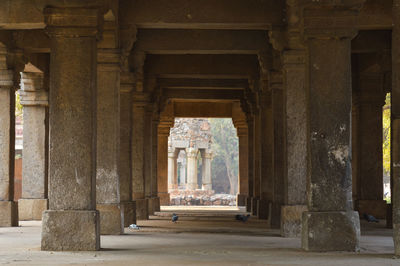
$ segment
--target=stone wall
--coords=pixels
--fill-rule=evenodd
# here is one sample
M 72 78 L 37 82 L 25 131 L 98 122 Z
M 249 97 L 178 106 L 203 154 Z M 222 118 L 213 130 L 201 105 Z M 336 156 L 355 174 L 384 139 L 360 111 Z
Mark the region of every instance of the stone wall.
M 193 191 L 177 190 L 170 194 L 170 205 L 177 205 L 198 206 L 196 205 L 203 206 L 236 206 L 236 196 L 228 194 L 214 194 L 214 191 L 209 191 L 197 190 Z

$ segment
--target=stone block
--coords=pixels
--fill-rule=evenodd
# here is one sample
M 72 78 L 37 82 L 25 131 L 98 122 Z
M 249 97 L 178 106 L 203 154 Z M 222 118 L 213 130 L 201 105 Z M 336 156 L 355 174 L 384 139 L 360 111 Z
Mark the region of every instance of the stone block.
M 18 208 L 19 220 L 25 221 L 28 220 L 36 220 L 40 221 L 42 218 L 43 212 L 47 210 L 48 208 L 48 199 L 19 199 L 18 204 Z
M 100 234 L 103 235 L 119 235 L 124 233 L 124 216 L 119 204 L 97 204 L 96 208 L 100 213 Z
M 360 225 L 358 212 L 352 211 L 339 211 L 335 212 L 303 212 L 302 219 L 302 248 L 308 251 L 350 251 L 354 252 L 359 250 L 360 230 Z
M 243 194 L 237 194 L 237 206 L 246 206 L 246 198 L 247 196 Z
M 124 227 L 127 227 L 132 224 L 136 224 L 136 202 L 132 202 L 122 202 L 120 203 L 121 209 L 123 213 L 124 221 Z
M 94 251 L 100 249 L 100 216 L 97 210 L 90 211 L 88 210 L 48 210 L 43 213 L 42 226 L 42 234 L 41 249 L 49 251 Z
M 139 220 L 148 220 L 149 218 L 148 213 L 148 209 L 147 204 L 148 206 L 148 200 L 146 199 L 137 199 L 135 200 L 136 204 L 136 219 Z
M 18 204 L 17 202 L 9 201 L 0 201 L 0 227 L 8 227 L 17 226 L 19 225 L 18 218 Z
M 302 213 L 308 210 L 306 205 L 295 205 L 293 206 L 282 206 L 281 209 L 281 236 L 284 237 L 293 238 L 297 238 L 301 237 L 302 221 Z
M 359 213 L 360 218 L 363 218 L 364 213 L 372 215 L 376 218 L 381 219 L 386 219 L 387 209 L 387 204 L 385 200 L 357 200 L 355 203 L 355 208 Z

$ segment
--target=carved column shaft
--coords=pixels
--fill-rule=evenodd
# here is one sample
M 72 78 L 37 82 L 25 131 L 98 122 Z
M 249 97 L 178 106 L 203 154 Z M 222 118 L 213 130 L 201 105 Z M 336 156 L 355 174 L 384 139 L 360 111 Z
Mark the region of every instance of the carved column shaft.
M 197 158 L 198 150 L 194 148 L 188 148 L 186 149 L 187 161 L 187 184 L 186 189 L 190 190 L 194 190 L 198 188 L 197 173 Z

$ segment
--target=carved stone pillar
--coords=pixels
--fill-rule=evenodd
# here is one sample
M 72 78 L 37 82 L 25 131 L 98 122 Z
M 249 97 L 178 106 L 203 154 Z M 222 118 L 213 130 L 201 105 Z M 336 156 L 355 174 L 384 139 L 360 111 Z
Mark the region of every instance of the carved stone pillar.
M 120 163 L 120 205 L 124 215 L 124 227 L 127 227 L 131 224 L 136 224 L 136 205 L 134 201 L 132 201 L 132 169 L 131 150 L 132 128 L 132 91 L 134 87 L 134 78 L 133 73 L 127 72 L 122 72 L 120 77 L 121 81 L 120 90 Z
M 168 190 L 176 190 L 177 188 L 177 174 L 176 176 L 177 170 L 176 172 L 177 164 L 177 159 L 176 152 L 174 148 L 172 148 L 168 150 Z
M 153 104 L 151 103 L 146 106 L 145 111 L 144 135 L 144 169 L 145 191 L 145 197 L 147 201 L 148 214 L 153 216 L 154 212 L 152 201 L 152 156 L 153 149 L 152 144 L 153 139 L 152 136 L 152 131 L 153 127 L 152 123 L 153 119 Z
M 392 12 L 393 16 L 392 45 L 392 86 L 392 92 L 391 96 L 392 104 L 391 110 L 392 114 L 392 156 L 391 160 L 393 187 L 392 201 L 393 207 L 393 236 L 395 252 L 395 255 L 400 256 L 400 0 L 393 0 L 393 8 Z
M 49 209 L 43 213 L 41 249 L 46 250 L 96 250 L 100 249 L 99 218 L 99 213 L 96 209 L 96 87 L 97 57 L 96 37 L 99 19 L 97 9 L 83 8 L 45 8 L 44 13 L 51 44 L 50 95 L 49 99 L 50 105 L 49 113 L 50 131 L 49 172 Z
M 187 161 L 187 184 L 186 189 L 191 190 L 195 190 L 198 188 L 197 175 L 197 158 L 198 150 L 194 148 L 188 148 L 186 149 Z
M 97 208 L 100 212 L 100 233 L 103 235 L 116 235 L 124 233 L 124 215 L 121 209 L 120 202 L 120 153 L 120 69 L 120 52 L 115 49 L 98 49 L 97 86 L 97 161 L 96 184 L 96 194 Z
M 157 168 L 158 176 L 157 180 L 158 188 L 158 195 L 160 199 L 160 205 L 168 206 L 170 203 L 170 196 L 168 192 L 168 138 L 171 124 L 170 124 L 165 121 L 161 121 L 158 127 L 158 137 Z M 172 124 L 173 126 L 173 121 Z
M 254 116 L 250 114 L 249 113 L 247 118 L 248 132 L 248 196 L 246 200 L 246 207 L 248 212 L 252 212 L 253 208 L 253 201 L 254 185 L 253 187 L 254 181 Z
M 356 18 L 363 1 L 353 1 L 347 4 L 341 3 L 337 4 L 321 3 L 310 3 L 304 10 L 304 34 L 308 51 L 308 74 L 309 82 L 307 90 L 308 110 L 308 143 L 310 150 L 307 191 L 308 199 L 308 211 L 303 213 L 302 228 L 302 246 L 305 250 L 318 251 L 355 251 L 359 249 L 360 228 L 358 212 L 353 211 L 352 196 L 351 157 L 351 98 L 352 94 L 351 83 L 351 39 L 356 35 L 355 24 Z M 337 21 L 341 22 L 339 27 Z
M 353 110 L 357 115 L 353 125 L 355 125 L 356 133 L 355 140 L 352 141 L 353 154 L 355 154 L 357 159 L 353 166 L 355 186 L 352 191 L 356 190 L 355 208 L 361 216 L 365 213 L 370 214 L 377 218 L 382 219 L 386 219 L 386 201 L 383 200 L 383 153 L 382 144 L 383 140 L 382 121 L 382 108 L 385 103 L 385 94 L 383 90 L 384 78 L 383 73 L 365 73 L 359 75 L 358 81 L 359 91 L 353 98 Z
M 41 220 L 43 211 L 48 209 L 47 189 L 48 139 L 48 92 L 44 90 L 43 83 L 43 73 L 31 73 L 23 72 L 21 82 L 22 87 L 20 91 L 21 99 L 21 105 L 23 106 L 24 126 L 24 141 L 22 173 L 22 198 L 18 201 L 19 220 Z
M 141 92 L 132 92 L 133 99 L 132 108 L 132 158 L 132 198 L 136 203 L 136 218 L 139 220 L 144 220 L 148 219 L 148 203 L 145 197 L 145 192 L 144 153 L 144 143 L 145 121 L 145 108 L 149 101 L 149 95 L 145 93 Z
M 212 152 L 208 150 L 205 150 L 202 154 L 202 174 L 203 172 L 202 179 L 202 189 L 205 190 L 211 191 L 212 189 L 212 181 L 211 168 L 212 156 Z
M 252 215 L 259 216 L 260 200 L 261 192 L 260 188 L 261 180 L 261 143 L 261 117 L 260 110 L 257 109 L 254 115 L 254 171 L 253 192 Z
M 14 195 L 14 182 L 15 138 L 15 91 L 14 74 L 12 70 L 8 69 L 6 62 L 7 49 L 0 42 L 0 100 L 1 104 L 0 113 L 0 121 L 1 125 L 0 130 L 0 226 L 18 226 L 18 207 L 17 203 L 13 201 Z
M 158 145 L 158 134 L 159 116 L 153 113 L 152 128 L 152 190 L 151 194 L 152 198 L 151 197 L 153 212 L 160 211 L 160 198 L 158 197 L 158 193 L 157 174 L 158 174 L 157 169 L 157 163 L 158 157 L 157 159 Z

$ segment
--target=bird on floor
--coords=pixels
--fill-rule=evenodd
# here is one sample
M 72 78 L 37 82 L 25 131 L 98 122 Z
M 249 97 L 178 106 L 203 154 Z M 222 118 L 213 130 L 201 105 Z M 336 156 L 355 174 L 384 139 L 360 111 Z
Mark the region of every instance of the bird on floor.
M 374 216 L 364 213 L 363 215 L 364 219 L 368 221 L 368 222 L 372 222 L 379 223 L 379 219 L 378 221 Z
M 176 223 L 177 222 L 179 217 L 174 213 L 173 212 L 172 218 L 172 222 Z
M 243 215 L 239 214 L 235 216 L 235 219 L 239 221 L 246 222 L 250 217 L 249 213 L 248 215 Z

